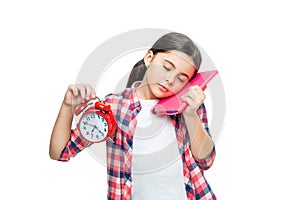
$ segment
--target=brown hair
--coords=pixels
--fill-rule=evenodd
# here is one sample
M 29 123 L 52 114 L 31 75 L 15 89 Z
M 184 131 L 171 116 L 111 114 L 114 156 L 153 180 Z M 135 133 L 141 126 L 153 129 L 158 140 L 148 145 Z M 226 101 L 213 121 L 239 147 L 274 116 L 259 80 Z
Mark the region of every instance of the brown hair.
M 196 45 L 190 38 L 183 34 L 175 32 L 171 32 L 164 35 L 157 40 L 153 45 L 150 50 L 152 51 L 154 55 L 161 52 L 165 52 L 173 50 L 179 51 L 184 53 L 191 57 L 193 59 L 196 70 L 197 72 L 200 67 L 202 60 L 201 54 L 199 49 Z M 136 81 L 141 81 L 143 78 L 147 69 L 147 68 L 144 62 L 144 59 L 142 59 L 136 63 L 131 71 L 127 82 L 126 87 L 131 87 L 132 84 Z

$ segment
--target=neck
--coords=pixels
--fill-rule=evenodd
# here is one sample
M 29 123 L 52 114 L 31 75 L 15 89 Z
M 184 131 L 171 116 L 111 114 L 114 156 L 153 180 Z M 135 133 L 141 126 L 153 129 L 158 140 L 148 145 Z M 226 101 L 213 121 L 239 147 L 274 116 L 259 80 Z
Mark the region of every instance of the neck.
M 138 97 L 138 98 L 146 100 L 151 100 L 156 99 L 158 98 L 154 96 L 151 91 L 148 84 L 145 84 L 143 81 L 138 87 L 137 89 L 136 87 L 136 93 Z

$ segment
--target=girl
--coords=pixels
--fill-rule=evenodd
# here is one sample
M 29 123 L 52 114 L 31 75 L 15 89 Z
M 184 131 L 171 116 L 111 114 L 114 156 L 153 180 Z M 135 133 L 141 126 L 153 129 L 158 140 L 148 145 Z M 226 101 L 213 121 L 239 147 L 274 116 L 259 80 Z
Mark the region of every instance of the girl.
M 159 38 L 147 52 L 143 59 L 134 66 L 129 77 L 126 90 L 118 94 L 110 94 L 105 97 L 106 103 L 110 104 L 117 121 L 117 129 L 112 141 L 106 141 L 107 154 L 108 199 L 116 200 L 123 199 L 143 200 L 154 199 L 190 200 L 195 199 L 216 199 L 216 198 L 202 172 L 210 168 L 215 158 L 215 152 L 214 143 L 209 133 L 205 107 L 203 103 L 206 96 L 199 86 L 192 86 L 181 99 L 189 105 L 181 114 L 170 116 L 156 116 L 150 111 L 159 99 L 165 98 L 177 93 L 197 72 L 201 63 L 201 55 L 199 50 L 190 38 L 182 34 L 171 32 Z M 94 88 L 87 84 L 69 85 L 53 129 L 50 144 L 50 157 L 55 160 L 66 161 L 91 144 L 81 138 L 76 129 L 70 132 L 73 115 L 74 107 L 80 103 L 96 96 Z M 153 123 L 149 125 L 149 119 L 157 119 L 162 123 Z M 162 126 L 153 131 L 149 126 L 158 126 Z

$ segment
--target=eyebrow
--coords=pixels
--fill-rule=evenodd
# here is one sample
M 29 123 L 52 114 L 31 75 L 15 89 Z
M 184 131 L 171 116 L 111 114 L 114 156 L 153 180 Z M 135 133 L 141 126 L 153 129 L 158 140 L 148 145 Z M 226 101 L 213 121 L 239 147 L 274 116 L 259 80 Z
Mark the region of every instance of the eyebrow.
M 165 61 L 171 65 L 175 70 L 176 68 L 177 67 L 173 64 L 175 63 L 173 63 L 169 60 L 168 59 L 164 59 L 164 61 Z M 189 79 L 191 78 L 185 73 L 181 72 L 181 74 L 185 76 Z

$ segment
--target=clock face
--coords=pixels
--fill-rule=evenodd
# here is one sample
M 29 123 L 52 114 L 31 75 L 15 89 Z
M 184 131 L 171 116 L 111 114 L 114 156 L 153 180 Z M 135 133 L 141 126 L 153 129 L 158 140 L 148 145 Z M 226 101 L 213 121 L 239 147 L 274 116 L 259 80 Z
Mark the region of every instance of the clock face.
M 94 113 L 88 113 L 83 116 L 80 122 L 80 129 L 82 136 L 86 138 L 88 141 L 93 142 L 98 142 L 102 140 L 107 136 L 108 132 L 108 124 L 105 118 L 101 115 L 97 113 L 93 112 Z

